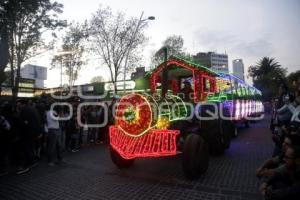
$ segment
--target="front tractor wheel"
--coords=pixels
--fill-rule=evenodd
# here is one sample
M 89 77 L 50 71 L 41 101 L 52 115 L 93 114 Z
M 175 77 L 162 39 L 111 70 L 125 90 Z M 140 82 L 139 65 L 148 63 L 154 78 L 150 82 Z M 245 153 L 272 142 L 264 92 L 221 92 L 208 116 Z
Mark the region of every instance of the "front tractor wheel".
M 118 152 L 111 147 L 110 148 L 110 154 L 112 162 L 116 165 L 119 169 L 128 168 L 133 164 L 134 160 L 135 159 L 125 159 L 122 157 L 121 156 Z
M 199 176 L 207 171 L 209 163 L 209 157 L 208 146 L 205 141 L 202 137 L 196 134 L 189 134 L 186 138 L 184 143 L 183 150 L 182 164 L 184 173 L 187 178 L 192 180 L 195 179 L 199 178 Z

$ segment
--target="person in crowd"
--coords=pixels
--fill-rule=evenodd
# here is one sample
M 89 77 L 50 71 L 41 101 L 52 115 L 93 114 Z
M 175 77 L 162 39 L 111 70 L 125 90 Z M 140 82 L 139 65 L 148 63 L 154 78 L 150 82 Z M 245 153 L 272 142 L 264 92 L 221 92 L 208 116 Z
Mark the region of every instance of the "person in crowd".
M 299 119 L 300 113 L 300 94 L 296 94 L 295 103 L 294 102 L 295 106 L 295 109 L 293 111 L 292 118 L 291 116 L 290 124 L 294 124 L 292 123 L 298 124 L 300 121 L 300 117 Z
M 15 111 L 12 104 L 7 102 L 5 102 L 1 110 L 1 113 L 8 122 L 9 122 L 10 126 L 9 134 L 6 134 L 6 139 L 10 139 L 5 141 L 1 139 L 2 142 L 5 142 L 4 146 L 1 147 L 8 147 L 9 155 L 9 165 L 18 167 L 18 169 L 22 166 L 22 162 L 24 159 L 24 149 L 22 148 L 23 142 L 23 140 L 20 140 L 24 137 L 22 134 L 22 122 L 19 116 L 19 113 L 15 112 Z M 25 170 L 23 173 L 27 171 Z M 16 172 L 20 173 L 19 171 Z
M 288 90 L 287 86 L 283 83 L 279 86 L 278 95 L 278 100 L 276 105 L 276 109 L 278 109 L 282 107 L 285 103 L 285 96 L 287 95 L 288 91 Z
M 23 154 L 21 160 L 20 165 L 17 170 L 17 174 L 21 174 L 29 171 L 32 167 L 36 166 L 37 162 L 35 159 L 34 152 L 35 142 L 40 134 L 41 130 L 40 129 L 40 119 L 38 113 L 36 109 L 30 105 L 29 105 L 27 101 L 22 99 L 17 101 L 17 111 L 18 111 L 21 123 L 20 144 L 21 150 Z
M 47 110 L 46 114 L 47 124 L 47 132 L 48 130 L 47 137 L 47 150 L 48 164 L 49 166 L 53 166 L 55 165 L 54 158 L 55 154 L 57 157 L 57 164 L 61 164 L 63 161 L 62 162 L 63 157 L 62 159 L 61 143 L 60 145 L 61 139 L 61 132 L 59 124 L 59 116 L 56 110 L 50 110 L 50 105 L 48 105 L 46 110 Z
M 295 93 L 298 91 L 300 91 L 300 78 L 299 76 L 297 80 L 293 80 L 292 83 L 292 85 L 291 90 Z
M 277 98 L 274 99 L 274 102 L 273 111 L 270 124 L 270 128 L 272 131 L 273 132 L 276 125 L 277 125 L 278 121 L 277 114 L 277 110 L 281 108 L 285 103 L 284 97 L 285 97 L 288 91 L 288 90 L 287 86 L 283 83 L 279 86 Z
M 116 101 L 116 100 L 113 99 L 111 103 L 105 102 L 105 104 L 107 108 L 107 123 L 104 127 L 103 129 L 104 139 L 104 143 L 107 144 L 109 143 L 109 127 L 114 124 L 113 111 L 113 107 Z
M 44 102 L 39 102 L 36 104 L 36 108 L 38 112 L 40 120 L 40 133 L 35 143 L 35 155 L 37 159 L 40 159 L 41 157 L 41 153 L 43 152 L 44 154 L 45 150 L 44 145 L 45 141 L 46 129 L 47 124 L 46 113 L 46 106 Z
M 300 137 L 297 135 L 286 135 L 284 141 L 282 145 L 282 149 L 280 153 L 276 156 L 269 159 L 263 162 L 263 163 L 256 171 L 256 176 L 260 178 L 261 177 L 270 177 L 274 175 L 275 173 L 280 172 L 283 170 L 286 170 L 285 162 L 284 160 L 284 156 L 288 148 L 289 148 L 292 146 L 300 145 Z
M 62 151 L 65 151 L 66 149 L 66 125 L 67 121 L 65 120 L 60 120 L 59 123 L 61 133 L 60 142 Z M 68 117 L 68 111 L 67 106 L 62 106 L 64 107 L 60 107 L 59 112 L 59 117 L 62 119 L 66 119 L 64 118 Z
M 191 98 L 193 94 L 193 90 L 191 84 L 188 80 L 185 80 L 184 82 L 184 86 L 180 91 L 181 94 L 183 94 L 183 100 L 187 102 L 191 102 L 192 100 Z
M 10 132 L 11 126 L 7 119 L 0 113 L 0 176 L 2 176 L 8 174 L 8 159 L 10 140 Z
M 292 112 L 295 108 L 296 104 L 295 102 L 295 98 L 293 94 L 292 93 L 288 93 L 290 94 L 285 95 L 284 99 L 284 103 L 285 103 L 282 107 L 277 110 L 277 114 L 278 120 L 280 123 L 284 125 L 288 124 L 293 114 Z
M 261 184 L 260 190 L 262 194 L 266 200 L 294 200 L 299 199 L 300 191 L 300 147 L 298 146 L 288 147 L 284 158 L 286 163 L 285 165 L 287 170 L 285 170 L 276 173 L 272 176 L 266 181 Z
M 115 116 L 115 111 L 117 104 L 118 99 L 115 97 L 113 97 L 111 102 L 110 103 L 106 102 L 105 103 L 107 107 L 107 123 L 103 129 L 104 139 L 104 143 L 109 144 L 109 127 L 114 124 Z
M 96 119 L 97 115 L 96 108 L 95 106 L 90 106 L 88 110 L 87 124 L 90 125 L 96 125 Z M 93 127 L 89 127 L 88 130 L 88 139 L 90 143 L 95 143 L 96 139 L 96 135 L 97 129 Z
M 277 112 L 277 123 L 275 126 L 272 138 L 275 143 L 275 147 L 274 149 L 273 156 L 275 156 L 279 154 L 281 150 L 283 141 L 286 134 L 286 128 L 290 123 L 290 121 L 293 115 L 293 109 L 294 111 L 296 105 L 294 95 L 290 93 L 286 95 L 284 100 L 285 102 L 285 104 L 275 112 Z
M 97 126 L 99 126 L 104 123 L 104 114 L 105 114 L 103 106 L 97 106 L 96 118 L 96 122 Z M 97 140 L 96 144 L 103 144 L 105 139 L 105 135 L 104 130 L 105 132 L 105 128 L 104 126 L 102 127 L 98 127 L 97 130 Z
M 80 148 L 79 145 L 78 140 L 79 142 L 79 127 L 77 123 L 77 119 L 76 112 L 74 112 L 73 115 L 70 120 L 67 121 L 66 126 L 66 142 L 67 148 L 71 150 L 72 153 L 78 152 Z
M 84 136 L 84 131 L 86 123 L 87 117 L 87 107 L 83 107 L 80 113 L 81 117 L 80 115 L 81 123 L 85 126 L 80 126 L 79 129 L 79 145 L 81 148 L 84 144 L 83 142 L 84 138 L 83 140 Z

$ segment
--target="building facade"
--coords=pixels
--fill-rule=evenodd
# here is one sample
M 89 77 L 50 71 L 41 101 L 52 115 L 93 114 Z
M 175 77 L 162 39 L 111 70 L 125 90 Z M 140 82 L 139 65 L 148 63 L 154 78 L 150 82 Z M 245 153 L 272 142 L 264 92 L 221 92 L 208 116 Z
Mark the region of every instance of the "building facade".
M 136 80 L 136 79 L 144 77 L 146 74 L 145 67 L 137 67 L 135 73 L 134 71 L 131 75 L 131 80 Z
M 17 96 L 18 97 L 26 98 L 27 97 L 34 97 L 35 87 L 34 89 L 35 81 L 34 79 L 20 78 L 19 83 L 19 88 Z M 12 88 L 10 83 L 8 83 L 8 84 L 4 82 L 1 87 L 1 96 L 12 96 Z
M 27 64 L 21 70 L 21 76 L 22 78 L 31 79 L 35 80 L 34 87 L 37 88 L 45 88 L 44 81 L 47 80 L 47 68 L 45 67 L 35 65 Z
M 236 59 L 232 61 L 233 72 L 233 76 L 234 75 L 240 79 L 244 81 L 245 79 L 244 71 L 244 67 L 243 60 L 241 59 Z
M 228 55 L 226 54 L 220 54 L 213 52 L 200 52 L 193 56 L 194 61 L 200 64 L 213 69 L 214 70 L 218 72 L 228 73 L 229 72 L 228 67 Z

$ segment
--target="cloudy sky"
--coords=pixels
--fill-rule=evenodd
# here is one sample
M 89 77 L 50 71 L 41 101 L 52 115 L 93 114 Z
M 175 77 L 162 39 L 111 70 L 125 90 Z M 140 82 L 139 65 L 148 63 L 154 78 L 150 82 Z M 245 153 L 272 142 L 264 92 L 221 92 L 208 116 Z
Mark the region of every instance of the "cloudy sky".
M 242 58 L 247 71 L 248 66 L 255 64 L 258 60 L 264 56 L 268 56 L 275 57 L 280 64 L 285 67 L 291 72 L 300 69 L 300 0 L 228 0 L 224 1 L 216 0 L 83 0 L 57 0 L 64 4 L 64 12 L 62 18 L 72 21 L 83 21 L 90 18 L 92 13 L 96 11 L 100 4 L 111 7 L 115 11 L 120 11 L 125 12 L 128 17 L 134 16 L 139 17 L 142 11 L 144 11 L 144 16 L 155 16 L 155 21 L 150 21 L 146 34 L 150 39 L 144 51 L 144 62 L 149 68 L 150 54 L 161 46 L 162 41 L 168 36 L 173 34 L 182 36 L 185 42 L 184 46 L 187 52 L 196 53 L 200 51 L 215 51 L 219 53 L 227 53 L 229 57 L 229 64 L 230 68 L 233 59 Z M 108 80 L 108 74 L 106 69 L 101 64 L 99 60 L 91 59 L 88 67 L 82 71 L 81 75 L 76 83 L 80 84 L 89 82 L 92 77 L 96 75 L 102 75 Z M 48 73 L 47 87 L 59 86 L 59 71 L 51 70 Z M 49 58 L 36 58 L 30 62 L 40 65 L 49 66 Z

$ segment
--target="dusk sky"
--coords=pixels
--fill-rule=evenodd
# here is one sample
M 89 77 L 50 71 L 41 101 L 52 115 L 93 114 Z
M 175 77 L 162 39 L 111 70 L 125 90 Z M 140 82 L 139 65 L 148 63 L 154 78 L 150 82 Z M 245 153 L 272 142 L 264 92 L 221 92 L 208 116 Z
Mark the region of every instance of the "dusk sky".
M 114 12 L 121 11 L 125 13 L 129 17 L 139 17 L 142 11 L 144 11 L 144 16 L 155 16 L 155 21 L 150 21 L 148 27 L 145 32 L 149 39 L 144 51 L 144 63 L 148 69 L 150 62 L 150 54 L 161 46 L 162 41 L 166 39 L 166 37 L 174 34 L 182 36 L 185 42 L 184 46 L 186 51 L 193 54 L 202 51 L 214 51 L 218 53 L 227 53 L 229 57 L 229 66 L 231 67 L 233 59 L 242 58 L 244 62 L 246 72 L 250 65 L 254 65 L 259 59 L 265 56 L 275 57 L 278 62 L 290 72 L 300 70 L 300 0 L 252 0 L 250 1 L 232 0 L 221 1 L 213 0 L 124 0 L 62 0 L 58 2 L 64 3 L 64 11 L 62 18 L 72 21 L 83 21 L 90 18 L 92 14 L 96 11 L 100 4 L 104 6 L 110 6 Z M 107 70 L 99 61 L 91 58 L 87 68 L 84 67 L 76 84 L 88 83 L 93 76 L 102 75 L 109 81 Z M 59 86 L 59 71 L 55 70 L 48 70 L 48 80 L 46 81 L 47 87 Z M 50 67 L 50 59 L 46 56 L 43 58 L 37 58 L 30 61 L 33 64 L 41 65 Z

